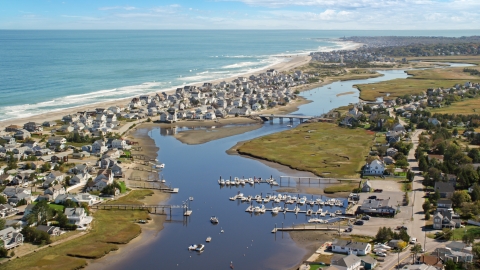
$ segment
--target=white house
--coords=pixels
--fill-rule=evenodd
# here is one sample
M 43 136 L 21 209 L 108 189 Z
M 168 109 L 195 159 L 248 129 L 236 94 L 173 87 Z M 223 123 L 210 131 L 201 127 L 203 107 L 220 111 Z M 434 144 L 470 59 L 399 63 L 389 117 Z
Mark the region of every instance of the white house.
M 92 221 L 92 217 L 86 215 L 85 209 L 81 208 L 66 208 L 65 210 L 65 214 L 67 217 L 69 223 L 77 225 L 77 230 L 85 230 L 91 222 Z
M 67 200 L 71 200 L 71 201 L 79 204 L 83 203 L 87 203 L 90 206 L 97 203 L 101 202 L 100 198 L 98 196 L 92 195 L 88 193 L 82 193 L 78 194 L 66 194 L 60 195 L 55 199 L 55 203 L 58 204 L 64 203 Z
M 52 199 L 55 200 L 58 196 L 66 193 L 66 192 L 65 188 L 61 185 L 57 185 L 50 187 L 44 191 L 44 195 L 51 195 Z
M 128 143 L 124 140 L 114 140 L 110 143 L 112 144 L 112 148 L 120 149 L 124 150 L 126 149 L 130 149 L 131 147 L 131 146 L 127 144 Z
M 377 160 L 373 160 L 370 164 L 366 164 L 364 168 L 363 173 L 365 175 L 378 175 L 380 176 L 384 174 L 385 168 L 385 164 L 381 161 Z
M 371 251 L 371 246 L 369 243 L 359 242 L 354 242 L 350 240 L 342 240 L 338 239 L 333 243 L 332 244 L 332 252 L 348 254 L 361 255 L 366 255 L 370 253 Z
M 105 141 L 101 140 L 96 140 L 92 145 L 92 152 L 95 153 L 103 154 L 104 152 L 108 151 L 108 149 L 106 145 Z
M 8 249 L 14 248 L 23 244 L 24 239 L 22 234 L 15 231 L 14 227 L 9 227 L 5 229 L 0 231 L 0 240 L 2 240 L 3 244 L 3 248 Z

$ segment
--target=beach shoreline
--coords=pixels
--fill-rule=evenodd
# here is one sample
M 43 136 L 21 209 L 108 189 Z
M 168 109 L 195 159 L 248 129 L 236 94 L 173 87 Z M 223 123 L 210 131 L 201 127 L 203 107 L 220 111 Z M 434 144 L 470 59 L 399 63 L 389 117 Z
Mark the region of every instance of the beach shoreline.
M 95 108 L 106 108 L 113 106 L 126 105 L 134 96 L 126 98 L 122 98 L 108 101 L 104 101 L 87 105 L 83 105 L 62 109 L 60 109 L 41 114 L 18 118 L 13 118 L 4 120 L 0 120 L 0 130 L 10 125 L 22 125 L 28 122 L 37 122 L 42 123 L 46 121 L 50 121 L 61 120 L 62 116 L 76 113 L 80 111 L 85 111 L 92 110 Z M 291 60 L 271 65 L 261 69 L 232 77 L 217 79 L 209 82 L 213 84 L 217 84 L 223 81 L 231 81 L 241 76 L 257 75 L 265 72 L 269 69 L 274 69 L 280 72 L 288 71 L 308 63 L 312 57 L 303 55 L 302 56 L 286 57 L 287 58 L 292 58 Z M 168 94 L 174 93 L 177 87 L 172 87 L 164 90 L 154 91 L 144 93 L 144 95 L 153 95 L 164 92 Z M 190 85 L 199 87 L 203 85 L 203 82 L 188 84 Z

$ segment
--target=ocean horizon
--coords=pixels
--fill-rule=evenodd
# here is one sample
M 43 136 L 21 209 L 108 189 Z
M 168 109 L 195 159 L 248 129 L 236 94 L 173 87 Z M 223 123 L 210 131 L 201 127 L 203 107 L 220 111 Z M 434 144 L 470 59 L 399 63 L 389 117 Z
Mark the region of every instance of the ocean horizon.
M 136 96 L 146 93 L 163 91 L 184 85 L 204 82 L 251 73 L 288 60 L 288 56 L 307 54 L 313 51 L 322 51 L 350 49 L 351 43 L 342 42 L 338 39 L 345 36 L 444 36 L 454 37 L 476 35 L 476 30 L 414 31 L 343 31 L 281 30 L 70 30 L 0 30 L 0 41 L 2 45 L 0 71 L 2 78 L 0 82 L 0 121 L 31 116 L 63 109 Z

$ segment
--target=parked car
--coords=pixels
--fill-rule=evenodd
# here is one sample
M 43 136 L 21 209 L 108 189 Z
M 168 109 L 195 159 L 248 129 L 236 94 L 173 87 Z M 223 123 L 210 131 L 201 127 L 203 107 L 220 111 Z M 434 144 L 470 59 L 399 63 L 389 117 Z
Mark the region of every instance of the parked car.
M 362 220 L 370 220 L 371 217 L 368 215 L 366 215 L 362 217 Z
M 360 220 L 357 220 L 357 222 L 356 220 L 354 224 L 357 225 L 364 225 L 364 221 Z
M 349 227 L 345 229 L 344 232 L 351 232 L 352 231 L 352 227 Z
M 397 225 L 396 230 L 403 230 L 401 229 L 406 230 L 407 230 L 407 227 L 405 226 L 398 226 Z
M 378 192 L 379 193 L 383 192 L 383 189 L 375 189 L 374 192 Z
M 368 199 L 372 199 L 376 200 L 377 198 L 377 196 L 369 196 Z
M 385 257 L 388 255 L 386 253 L 382 252 L 377 252 L 376 255 L 381 257 Z
M 416 244 L 417 240 L 416 238 L 412 237 L 410 240 L 410 244 Z

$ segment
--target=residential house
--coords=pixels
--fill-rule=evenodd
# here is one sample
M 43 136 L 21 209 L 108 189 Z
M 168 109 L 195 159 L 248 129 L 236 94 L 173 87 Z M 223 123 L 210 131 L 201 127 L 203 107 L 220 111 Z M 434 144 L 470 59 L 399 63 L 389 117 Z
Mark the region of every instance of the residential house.
M 90 177 L 91 176 L 87 173 L 79 173 L 74 176 L 69 180 L 69 184 L 73 186 L 73 185 L 82 184 L 86 184 L 86 183 Z
M 119 140 L 113 140 L 111 143 L 112 148 L 120 149 L 125 150 L 127 150 L 131 148 L 131 146 L 127 144 L 125 140 L 121 139 L 117 139 Z
M 102 154 L 107 151 L 108 151 L 108 147 L 106 145 L 105 141 L 101 140 L 96 140 L 92 145 L 92 153 L 95 153 Z
M 24 129 L 21 129 L 16 131 L 14 137 L 18 140 L 25 140 L 31 137 L 31 136 L 30 132 Z
M 398 152 L 398 150 L 397 149 L 392 147 L 393 148 L 388 148 L 386 151 L 386 155 L 391 157 L 395 156 Z
M 71 201 L 76 203 L 79 205 L 82 203 L 86 203 L 90 206 L 98 203 L 102 201 L 100 199 L 98 196 L 89 194 L 90 193 L 80 193 L 78 194 L 66 194 L 60 195 L 55 199 L 55 203 L 57 204 L 61 204 L 68 200 L 72 200 Z
M 368 200 L 364 200 L 362 205 L 357 208 L 357 213 L 362 214 L 374 215 L 389 216 L 394 216 L 396 212 L 395 208 L 389 205 L 389 199 L 366 199 Z
M 377 260 L 369 256 L 363 256 L 361 257 L 360 258 L 362 263 L 363 268 L 367 270 L 374 269 L 377 264 Z
M 47 188 L 51 186 L 56 184 L 60 184 L 63 183 L 65 176 L 64 174 L 58 171 L 51 171 L 45 178 L 43 185 L 44 188 Z
M 451 200 L 449 199 L 439 199 L 437 202 L 437 208 L 444 208 L 449 209 L 453 207 L 453 204 Z
M 439 125 L 441 125 L 441 123 L 438 119 L 434 118 L 428 118 L 428 123 L 430 123 L 436 126 Z
M 364 166 L 363 173 L 365 175 L 375 175 L 382 176 L 384 173 L 385 169 L 385 165 L 383 162 L 376 159 L 369 164 L 367 164 Z
M 49 235 L 54 236 L 59 236 L 61 233 L 61 231 L 59 227 L 54 226 L 38 225 L 36 228 L 37 230 L 47 232 Z
M 86 215 L 84 208 L 66 208 L 65 210 L 65 214 L 67 217 L 69 223 L 77 225 L 77 230 L 85 230 L 91 222 L 92 221 L 92 217 Z
M 58 196 L 66 193 L 66 192 L 65 188 L 61 185 L 57 185 L 50 187 L 44 191 L 44 195 L 51 195 L 52 200 L 55 200 Z
M 452 198 L 455 189 L 453 184 L 448 182 L 435 182 L 434 190 L 436 191 L 438 190 L 441 198 Z
M 384 164 L 386 165 L 390 165 L 395 163 L 395 161 L 392 157 L 388 156 L 386 156 L 382 158 Z
M 454 217 L 454 214 L 452 209 L 437 209 L 437 210 L 433 217 L 433 228 L 439 230 L 443 229 L 444 228 L 456 228 L 460 227 L 461 223 L 461 221 L 457 218 L 459 217 Z
M 371 246 L 369 243 L 359 242 L 354 242 L 350 240 L 345 240 L 337 239 L 332 244 L 332 252 L 348 254 L 361 255 L 366 255 L 371 252 Z
M 435 254 L 438 256 L 445 262 L 448 260 L 451 260 L 456 263 L 461 263 L 461 262 L 465 263 L 469 263 L 473 262 L 473 254 L 460 251 L 455 251 L 448 248 L 436 248 L 433 254 Z
M 22 234 L 18 232 L 16 232 L 14 228 L 10 227 L 7 228 L 0 231 L 0 239 L 2 243 L 3 241 L 3 248 L 8 249 L 6 250 L 11 249 L 16 247 L 22 245 L 24 240 Z
M 50 145 L 54 145 L 56 146 L 61 145 L 66 143 L 67 141 L 65 137 L 53 136 L 54 137 L 50 137 L 48 138 L 48 142 Z
M 18 209 L 8 204 L 0 204 L 0 217 L 3 218 L 4 218 L 15 215 L 17 212 L 18 214 Z
M 372 187 L 370 182 L 367 180 L 362 186 L 362 192 L 368 192 L 372 191 Z
M 411 265 L 406 265 L 399 269 L 404 270 L 440 270 L 444 268 L 429 265 L 425 264 L 415 264 Z
M 111 169 L 112 172 L 115 178 L 120 178 L 124 177 L 123 171 L 122 167 L 117 164 L 115 164 Z
M 24 124 L 23 129 L 28 130 L 26 131 L 32 132 L 43 131 L 43 128 L 41 124 L 33 122 L 28 122 Z
M 422 254 L 421 256 L 417 257 L 417 261 L 416 264 L 422 264 L 424 265 L 436 267 L 440 269 L 443 269 L 443 263 L 441 259 L 438 256 L 434 255 L 430 255 Z
M 355 255 L 351 254 L 347 256 L 335 255 L 333 256 L 330 264 L 337 267 L 337 269 L 346 270 L 357 270 L 361 269 L 361 259 Z

